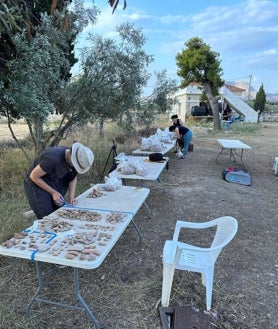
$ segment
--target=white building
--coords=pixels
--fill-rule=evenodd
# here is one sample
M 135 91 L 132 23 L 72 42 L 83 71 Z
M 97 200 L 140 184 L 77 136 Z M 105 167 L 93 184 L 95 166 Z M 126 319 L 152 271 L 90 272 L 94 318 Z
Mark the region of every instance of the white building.
M 240 116 L 244 122 L 257 122 L 258 117 L 258 113 L 242 100 L 243 94 L 245 90 L 237 87 L 228 85 L 224 85 L 219 91 L 219 95 L 220 97 L 219 101 L 223 110 L 228 104 L 235 115 Z M 195 106 L 200 106 L 207 105 L 200 101 L 201 96 L 203 92 L 201 84 L 197 83 L 190 83 L 186 88 L 178 90 L 174 95 L 176 99 L 176 103 L 173 108 L 171 115 L 176 114 L 184 121 L 192 115 L 192 108 Z

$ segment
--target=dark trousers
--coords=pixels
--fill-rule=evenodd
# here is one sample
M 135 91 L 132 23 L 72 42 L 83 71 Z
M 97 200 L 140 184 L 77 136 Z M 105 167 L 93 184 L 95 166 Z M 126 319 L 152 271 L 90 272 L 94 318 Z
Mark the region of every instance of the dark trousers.
M 24 180 L 24 187 L 26 196 L 29 202 L 29 204 L 31 208 L 34 212 L 37 218 L 38 219 L 42 219 L 43 217 L 48 215 L 53 212 L 59 208 L 53 201 L 52 195 L 47 192 L 32 182 L 25 179 Z M 52 188 L 54 188 L 64 196 L 67 190 L 67 188 L 61 189 L 60 190 L 54 187 Z M 49 182 L 48 183 L 50 186 Z

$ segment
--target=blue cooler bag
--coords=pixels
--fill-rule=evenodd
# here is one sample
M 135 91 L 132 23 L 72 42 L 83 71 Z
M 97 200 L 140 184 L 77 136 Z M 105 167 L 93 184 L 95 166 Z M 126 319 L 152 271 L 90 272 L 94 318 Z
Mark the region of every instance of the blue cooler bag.
M 236 183 L 244 185 L 251 185 L 251 175 L 249 171 L 243 169 L 239 169 L 230 167 L 226 168 L 225 168 L 222 173 L 222 178 L 227 181 L 229 182 Z

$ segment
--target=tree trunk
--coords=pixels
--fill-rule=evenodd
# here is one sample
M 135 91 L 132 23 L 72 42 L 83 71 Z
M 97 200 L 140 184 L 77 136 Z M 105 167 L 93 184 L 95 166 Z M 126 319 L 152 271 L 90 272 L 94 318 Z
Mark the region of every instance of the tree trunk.
M 218 106 L 218 102 L 216 98 L 213 94 L 211 85 L 209 84 L 211 83 L 205 83 L 203 86 L 203 88 L 208 100 L 213 112 L 213 118 L 214 130 L 222 130 L 221 125 L 220 119 Z
M 99 130 L 99 136 L 102 137 L 104 136 L 104 120 L 101 118 L 99 122 L 98 128 Z
M 35 139 L 35 152 L 36 156 L 42 152 L 45 148 L 44 142 L 43 139 L 43 120 L 40 118 L 35 118 L 33 122 L 34 135 Z

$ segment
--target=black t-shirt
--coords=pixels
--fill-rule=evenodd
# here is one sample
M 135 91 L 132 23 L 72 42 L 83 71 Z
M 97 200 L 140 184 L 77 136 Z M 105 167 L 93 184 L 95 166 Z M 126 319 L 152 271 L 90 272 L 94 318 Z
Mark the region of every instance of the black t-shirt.
M 172 124 L 176 127 L 182 126 L 180 122 L 180 119 L 176 119 L 178 120 Z
M 186 135 L 186 134 L 189 130 L 190 129 L 184 126 L 179 126 L 177 127 L 179 131 L 179 134 L 183 136 Z
M 36 158 L 34 162 L 29 169 L 26 174 L 26 180 L 31 182 L 30 178 L 30 174 L 35 167 L 39 164 L 42 169 L 47 174 L 41 177 L 41 178 L 51 186 L 55 188 L 62 187 L 67 187 L 69 183 L 75 178 L 77 174 L 76 170 L 67 163 L 65 157 L 65 150 L 68 148 L 61 146 L 57 147 L 50 147 L 45 150 Z

